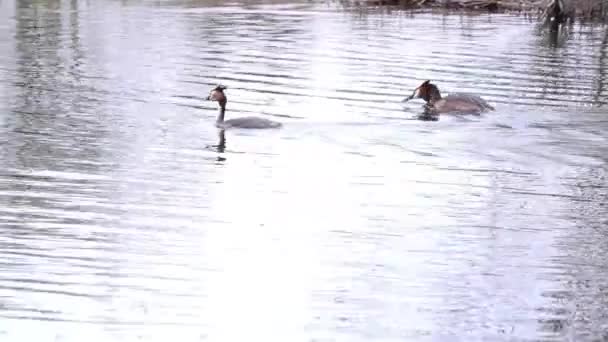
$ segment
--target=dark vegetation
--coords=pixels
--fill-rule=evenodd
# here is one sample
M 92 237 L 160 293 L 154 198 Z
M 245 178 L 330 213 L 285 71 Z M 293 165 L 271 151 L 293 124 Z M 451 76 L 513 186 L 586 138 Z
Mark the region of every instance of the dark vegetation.
M 556 21 L 560 23 L 577 19 L 581 20 L 608 21 L 608 0 L 340 0 L 340 2 L 346 5 L 366 7 L 364 6 L 396 6 L 409 9 L 422 8 L 434 8 L 457 9 L 497 12 L 522 12 L 526 14 L 538 14 L 544 21 Z

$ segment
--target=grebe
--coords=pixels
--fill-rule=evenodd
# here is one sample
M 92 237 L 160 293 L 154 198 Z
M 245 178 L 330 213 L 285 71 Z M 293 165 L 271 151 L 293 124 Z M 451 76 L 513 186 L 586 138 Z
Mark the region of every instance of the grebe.
M 223 129 L 230 128 L 259 129 L 279 128 L 283 125 L 281 123 L 258 117 L 242 117 L 228 120 L 224 120 L 226 110 L 227 98 L 224 91 L 228 87 L 221 85 L 219 85 L 212 89 L 207 99 L 208 100 L 218 102 L 220 107 L 218 116 L 216 122 L 216 126 Z
M 427 114 L 458 113 L 477 114 L 495 109 L 483 99 L 475 95 L 463 93 L 452 93 L 445 97 L 442 97 L 438 88 L 428 80 L 427 80 L 414 90 L 411 96 L 410 96 L 403 101 L 408 101 L 417 98 L 422 98 L 426 103 L 425 108 Z

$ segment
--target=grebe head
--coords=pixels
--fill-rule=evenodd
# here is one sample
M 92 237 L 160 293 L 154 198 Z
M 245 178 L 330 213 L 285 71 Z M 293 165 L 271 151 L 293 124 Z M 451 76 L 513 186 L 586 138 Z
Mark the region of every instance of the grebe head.
M 217 101 L 220 105 L 222 107 L 226 106 L 227 98 L 224 92 L 224 90 L 228 88 L 227 87 L 223 85 L 217 85 L 216 87 L 211 90 L 208 97 L 207 96 L 207 100 L 213 101 Z
M 441 97 L 438 87 L 431 83 L 430 84 L 430 80 L 427 80 L 414 90 L 412 94 L 403 101 L 408 101 L 412 99 L 418 98 L 422 98 L 426 102 L 433 102 L 442 98 Z

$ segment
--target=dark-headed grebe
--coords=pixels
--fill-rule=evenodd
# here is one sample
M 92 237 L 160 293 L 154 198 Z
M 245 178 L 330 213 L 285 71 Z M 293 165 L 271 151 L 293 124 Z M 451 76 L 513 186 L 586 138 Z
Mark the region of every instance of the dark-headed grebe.
M 212 89 L 207 99 L 208 100 L 218 102 L 220 107 L 218 116 L 216 122 L 216 126 L 223 129 L 228 128 L 260 129 L 277 128 L 282 127 L 281 123 L 258 117 L 242 117 L 228 120 L 224 120 L 226 110 L 227 98 L 224 92 L 224 90 L 228 88 L 222 85 L 219 85 Z
M 426 103 L 425 107 L 428 114 L 455 113 L 464 113 L 477 114 L 495 109 L 481 98 L 475 95 L 463 93 L 452 93 L 445 97 L 442 97 L 438 88 L 428 80 L 420 85 L 405 101 L 417 98 L 422 98 Z

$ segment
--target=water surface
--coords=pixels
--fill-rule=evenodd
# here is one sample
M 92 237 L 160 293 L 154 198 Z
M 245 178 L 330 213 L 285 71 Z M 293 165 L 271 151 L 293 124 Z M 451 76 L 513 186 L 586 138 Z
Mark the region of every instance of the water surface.
M 96 1 L 8 1 L 0 1 L 0 333 L 2 341 L 161 341 L 178 338 L 182 341 L 470 341 L 482 340 L 587 341 L 608 339 L 607 137 L 607 28 L 575 24 L 566 39 L 556 42 L 539 33 L 533 21 L 507 14 L 452 14 L 344 7 L 328 2 Z M 495 112 L 479 116 L 444 116 L 436 123 L 416 120 L 423 103 L 400 101 L 425 79 L 431 79 L 444 91 L 477 92 L 497 107 Z M 228 117 L 256 115 L 283 122 L 281 131 L 219 131 L 213 126 L 217 105 L 203 100 L 217 83 L 228 85 Z

